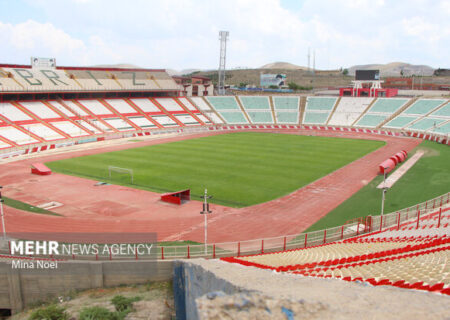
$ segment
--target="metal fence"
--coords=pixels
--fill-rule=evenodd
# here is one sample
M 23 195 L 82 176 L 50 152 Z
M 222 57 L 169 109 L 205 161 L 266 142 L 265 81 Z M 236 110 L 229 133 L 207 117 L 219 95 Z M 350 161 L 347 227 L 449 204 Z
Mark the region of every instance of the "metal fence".
M 317 231 L 274 237 L 231 242 L 191 245 L 167 246 L 155 246 L 155 250 L 149 255 L 132 254 L 126 255 L 116 255 L 110 252 L 94 255 L 48 256 L 40 256 L 40 258 L 48 258 L 78 260 L 127 260 L 156 259 L 160 260 L 169 259 L 212 258 L 249 255 L 290 250 L 315 246 L 342 240 L 374 232 L 381 231 L 400 225 L 410 220 L 416 228 L 420 228 L 420 219 L 439 210 L 450 210 L 450 191 L 433 199 L 384 215 L 362 217 L 351 222 L 340 226 Z M 9 252 L 3 251 L 4 255 Z

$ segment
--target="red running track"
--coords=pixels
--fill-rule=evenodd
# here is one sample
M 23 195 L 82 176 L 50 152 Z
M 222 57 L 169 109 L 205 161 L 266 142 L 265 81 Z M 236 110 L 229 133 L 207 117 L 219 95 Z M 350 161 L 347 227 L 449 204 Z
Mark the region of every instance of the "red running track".
M 49 176 L 30 175 L 30 164 L 37 161 L 46 162 L 79 156 L 195 138 L 215 134 L 228 133 L 224 132 L 214 132 L 139 142 L 46 156 L 0 165 L 0 179 L 4 187 L 4 195 L 16 199 L 35 205 L 53 201 L 59 202 L 64 205 L 51 210 L 63 216 L 41 215 L 5 207 L 6 227 L 9 232 L 134 232 L 157 232 L 159 241 L 170 240 L 186 240 L 203 241 L 203 217 L 199 213 L 202 204 L 196 200 L 180 206 L 162 203 L 158 193 L 151 192 L 113 185 L 99 187 L 91 180 L 54 173 Z M 302 135 L 335 136 L 350 138 L 380 140 L 387 141 L 385 146 L 282 198 L 254 206 L 238 209 L 212 205 L 213 214 L 208 218 L 208 242 L 235 241 L 271 237 L 302 232 L 355 193 L 377 175 L 378 164 L 400 150 L 410 151 L 420 143 L 418 139 L 349 132 L 298 130 L 264 130 L 268 132 L 277 132 Z

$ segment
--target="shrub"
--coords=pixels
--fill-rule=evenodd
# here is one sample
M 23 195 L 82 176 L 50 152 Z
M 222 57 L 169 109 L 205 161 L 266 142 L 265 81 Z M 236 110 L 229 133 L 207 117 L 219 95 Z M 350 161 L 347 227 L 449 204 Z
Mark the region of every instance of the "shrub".
M 53 304 L 46 307 L 43 307 L 39 309 L 34 311 L 31 315 L 29 319 L 32 320 L 65 320 L 69 319 L 69 316 L 65 310 L 65 308 Z
M 123 296 L 119 295 L 116 295 L 111 301 L 112 303 L 115 307 L 118 312 L 128 311 L 128 312 L 132 310 L 132 303 L 140 300 L 142 299 L 139 297 L 133 297 L 127 298 Z

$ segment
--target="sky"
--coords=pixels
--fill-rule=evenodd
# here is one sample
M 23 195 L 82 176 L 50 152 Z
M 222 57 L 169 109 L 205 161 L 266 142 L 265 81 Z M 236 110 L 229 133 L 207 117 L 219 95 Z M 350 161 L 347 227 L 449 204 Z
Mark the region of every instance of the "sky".
M 55 57 L 59 66 L 89 66 L 93 65 L 126 63 L 148 68 L 164 68 L 180 70 L 192 68 L 207 69 L 217 69 L 219 62 L 219 30 L 226 30 L 230 32 L 227 48 L 226 68 L 257 68 L 265 64 L 280 61 L 306 66 L 308 49 L 316 53 L 316 69 L 335 69 L 359 64 L 384 63 L 398 61 L 444 68 L 450 68 L 450 0 L 208 0 L 0 0 L 0 63 L 29 64 L 31 56 L 40 57 Z

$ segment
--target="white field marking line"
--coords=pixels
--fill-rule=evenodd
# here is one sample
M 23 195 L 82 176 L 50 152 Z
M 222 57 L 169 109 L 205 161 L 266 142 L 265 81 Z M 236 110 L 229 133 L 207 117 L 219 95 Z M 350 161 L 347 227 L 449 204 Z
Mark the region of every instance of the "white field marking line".
M 419 150 L 409 159 L 390 176 L 386 179 L 386 188 L 391 188 L 412 166 L 423 156 L 425 152 L 423 150 Z M 376 188 L 381 189 L 385 187 L 383 182 L 381 182 Z

